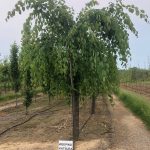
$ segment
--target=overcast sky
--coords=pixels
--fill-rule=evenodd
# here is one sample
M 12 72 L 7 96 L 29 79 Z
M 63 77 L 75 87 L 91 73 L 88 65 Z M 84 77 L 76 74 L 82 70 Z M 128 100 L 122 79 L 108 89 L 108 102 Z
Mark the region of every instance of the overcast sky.
M 19 44 L 20 44 L 21 36 L 21 31 L 26 18 L 28 13 L 23 13 L 22 15 L 18 15 L 6 22 L 5 19 L 7 15 L 7 12 L 13 8 L 14 8 L 15 3 L 19 0 L 0 0 L 0 56 L 1 54 L 0 59 L 9 56 L 10 45 L 15 41 Z M 150 64 L 150 24 L 147 24 L 143 21 L 137 18 L 132 16 L 133 21 L 137 30 L 138 30 L 139 34 L 139 38 L 134 37 L 131 33 L 130 38 L 130 43 L 132 58 L 132 62 L 129 62 L 129 66 L 139 66 L 144 68 L 148 66 L 148 61 Z M 140 8 L 145 10 L 149 17 L 150 17 L 150 0 L 124 0 L 124 2 L 129 4 L 133 4 L 139 7 Z M 89 1 L 87 0 L 66 0 L 67 4 L 70 6 L 74 8 L 75 12 L 79 12 L 85 5 L 85 3 Z M 115 1 L 113 0 L 99 0 L 100 7 L 102 7 L 107 6 L 110 1 Z

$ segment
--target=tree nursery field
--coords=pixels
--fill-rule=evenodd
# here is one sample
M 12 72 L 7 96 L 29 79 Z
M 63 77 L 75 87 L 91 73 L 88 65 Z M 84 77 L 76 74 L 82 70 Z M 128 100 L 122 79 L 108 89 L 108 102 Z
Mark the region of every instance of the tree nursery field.
M 145 96 L 149 98 L 150 98 L 150 83 L 146 83 L 142 82 L 144 83 L 140 82 L 142 83 L 125 83 L 121 84 L 121 87 L 128 90 L 133 91 L 140 94 Z
M 30 108 L 30 115 L 26 116 L 24 107 L 22 103 L 18 104 L 17 110 L 15 107 L 15 101 L 7 102 L 2 102 L 0 105 L 0 149 L 7 149 L 11 150 L 20 149 L 44 149 L 48 150 L 49 149 L 53 150 L 58 149 L 58 141 L 62 139 L 68 140 L 72 140 L 72 134 L 71 136 L 72 131 L 71 110 L 70 106 L 66 103 L 64 98 L 57 100 L 53 99 L 50 105 L 48 105 L 48 97 L 40 93 L 37 98 L 36 102 L 34 102 Z M 111 122 L 111 118 L 110 113 L 107 107 L 107 104 L 103 102 L 102 98 L 98 97 L 97 102 L 96 115 L 91 117 L 90 112 L 90 106 L 89 102 L 84 102 L 80 107 L 80 134 L 79 141 L 77 145 L 77 149 L 87 149 L 88 147 L 92 149 L 98 147 L 101 149 L 109 147 L 112 131 Z M 20 98 L 19 102 L 22 100 Z
M 84 7 L 78 14 L 63 0 L 18 0 L 13 9 L 9 11 L 6 17 L 6 23 L 19 14 L 22 16 L 23 12 L 28 12 L 27 18 L 23 25 L 20 45 L 15 42 L 10 45 L 10 54 L 8 58 L 0 60 L 0 149 L 5 150 L 23 150 L 31 149 L 54 150 L 58 149 L 97 150 L 122 150 L 126 149 L 133 150 L 139 149 L 150 150 L 150 133 L 145 125 L 149 120 L 149 106 L 142 105 L 141 107 L 132 101 L 132 96 L 128 96 L 128 92 L 122 95 L 118 92 L 123 78 L 119 79 L 125 70 L 118 70 L 118 60 L 122 67 L 126 67 L 131 55 L 129 41 L 129 34 L 133 33 L 134 37 L 138 37 L 138 32 L 133 24 L 131 15 L 137 17 L 149 25 L 149 18 L 145 11 L 133 5 L 128 5 L 121 0 L 117 0 L 109 3 L 107 7 L 100 8 L 100 3 L 96 0 L 91 0 L 86 3 Z M 132 105 L 131 109 L 136 107 L 137 112 L 133 114 L 128 110 L 124 99 Z M 142 77 L 149 80 L 149 71 L 142 69 Z M 133 68 L 133 80 L 138 79 L 135 75 L 137 70 L 141 73 L 137 68 Z M 140 116 L 145 118 L 141 120 L 137 117 L 140 111 Z M 122 102 L 114 95 L 118 93 L 119 98 L 121 97 Z M 140 87 L 145 93 L 147 88 Z M 63 146 L 72 146 L 70 149 Z M 143 104 L 141 99 L 138 104 Z

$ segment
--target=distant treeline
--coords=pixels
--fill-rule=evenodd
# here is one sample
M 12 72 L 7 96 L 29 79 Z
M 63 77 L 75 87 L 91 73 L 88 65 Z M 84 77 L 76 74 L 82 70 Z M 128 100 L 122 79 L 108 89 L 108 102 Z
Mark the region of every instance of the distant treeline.
M 148 69 L 143 69 L 135 67 L 127 69 L 119 70 L 120 82 L 131 82 L 146 81 L 150 81 L 150 70 Z

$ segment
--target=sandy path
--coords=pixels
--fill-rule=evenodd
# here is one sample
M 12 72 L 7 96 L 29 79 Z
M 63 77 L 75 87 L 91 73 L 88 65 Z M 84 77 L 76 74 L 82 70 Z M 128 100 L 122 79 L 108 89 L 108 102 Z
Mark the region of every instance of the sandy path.
M 111 150 L 150 150 L 150 131 L 148 131 L 144 125 L 141 120 L 134 116 L 128 109 L 123 106 L 122 102 L 116 100 L 116 105 L 114 106 L 113 119 L 114 123 L 115 133 L 113 141 L 114 143 Z

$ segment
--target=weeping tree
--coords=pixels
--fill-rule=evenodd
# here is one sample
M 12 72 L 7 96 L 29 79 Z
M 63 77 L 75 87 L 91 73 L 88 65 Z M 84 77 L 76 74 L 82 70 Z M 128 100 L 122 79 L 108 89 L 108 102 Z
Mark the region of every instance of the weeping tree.
M 19 91 L 20 81 L 20 75 L 18 61 L 18 49 L 19 49 L 16 43 L 15 43 L 11 45 L 10 56 L 10 72 L 13 85 L 13 88 L 15 92 L 16 95 L 18 91 Z M 16 108 L 17 106 L 17 102 L 18 104 L 17 98 L 17 94 L 16 97 Z
M 35 45 L 35 47 L 30 49 L 30 50 L 29 54 L 28 51 L 23 48 L 22 52 L 22 57 L 27 56 L 33 56 L 30 62 L 32 65 L 32 72 L 34 69 L 34 75 L 36 79 L 43 88 L 46 93 L 47 93 L 49 98 L 49 103 L 50 101 L 50 96 L 51 96 L 54 89 L 55 88 L 56 90 L 56 84 L 58 85 L 61 83 L 58 83 L 58 78 L 64 79 L 65 77 L 65 72 L 66 68 L 65 67 L 66 61 L 61 56 L 65 54 L 62 52 L 64 49 L 61 51 L 58 49 L 61 48 L 62 50 L 63 43 L 66 35 L 72 25 L 73 17 L 67 11 L 71 11 L 65 6 L 63 2 L 58 3 L 60 4 L 55 4 L 55 2 L 50 2 L 42 1 L 44 2 L 37 3 L 31 2 L 32 7 L 35 7 L 35 13 L 31 13 L 25 24 L 27 24 L 25 26 L 31 27 L 33 22 L 34 26 L 32 29 L 31 34 L 32 35 L 27 36 L 27 40 L 26 44 L 22 43 L 24 45 L 21 47 L 29 47 L 29 43 L 31 43 Z M 36 5 L 38 5 L 38 7 L 42 9 L 43 5 L 46 9 L 48 9 L 45 13 L 45 15 L 42 11 L 41 13 L 37 10 Z M 24 5 L 19 0 L 18 5 L 20 6 Z M 67 27 L 64 21 L 65 18 L 68 25 Z M 27 28 L 25 28 L 23 32 L 24 33 L 25 33 Z M 26 6 L 30 5 L 30 1 Z M 24 60 L 28 60 L 26 57 Z M 67 14 L 68 13 L 68 16 L 64 16 Z M 54 21 L 50 21 L 50 19 L 52 20 Z M 63 29 L 65 26 L 65 30 Z M 31 42 L 29 42 L 29 38 Z M 65 62 L 65 64 L 63 63 L 61 62 Z M 67 8 L 68 10 L 65 9 Z M 15 12 L 14 10 L 13 13 Z M 50 14 L 53 13 L 52 15 Z
M 111 94 L 118 85 L 117 70 L 117 60 L 119 59 L 122 63 L 125 66 L 130 55 L 129 40 L 129 36 L 128 32 L 130 31 L 137 36 L 137 32 L 128 14 L 128 12 L 134 13 L 142 18 L 148 23 L 148 17 L 143 10 L 140 10 L 133 5 L 124 5 L 121 0 L 117 0 L 116 3 L 110 3 L 109 6 L 101 9 L 95 9 L 95 6 L 99 3 L 95 0 L 93 0 L 86 4 L 85 8 L 80 12 L 76 19 L 74 19 L 74 14 L 68 6 L 66 6 L 65 2 L 61 0 L 43 0 L 39 1 L 31 0 L 26 0 L 22 1 L 20 0 L 16 5 L 14 10 L 9 12 L 7 19 L 14 16 L 16 12 L 20 13 L 26 9 L 31 9 L 32 11 L 29 16 L 28 20 L 33 24 L 31 33 L 31 37 L 36 44 L 40 43 L 44 49 L 41 51 L 36 50 L 31 52 L 35 54 L 40 58 L 43 65 L 43 60 L 46 62 L 45 67 L 41 66 L 46 71 L 43 71 L 46 79 L 48 74 L 50 79 L 46 80 L 46 84 L 52 83 L 48 81 L 56 81 L 55 77 L 59 77 L 65 85 L 63 90 L 69 92 L 71 96 L 73 124 L 73 139 L 78 141 L 79 133 L 79 97 L 85 94 L 93 97 L 92 110 L 93 114 L 95 110 L 95 101 L 96 97 L 99 93 L 106 94 Z M 46 56 L 40 54 L 42 51 Z M 37 63 L 41 62 L 34 59 Z M 44 42 L 48 40 L 50 42 Z
M 39 71 L 38 75 L 40 80 L 41 87 L 42 86 L 45 93 L 47 93 L 49 102 L 49 105 L 51 101 L 51 97 L 53 94 L 53 88 L 55 83 L 54 80 L 54 61 L 52 60 L 56 59 L 53 57 L 54 52 L 53 51 L 53 41 L 52 37 L 45 34 L 42 34 L 41 38 L 36 41 L 37 45 L 36 52 L 38 52 L 40 55 L 35 59 L 36 63 L 34 64 L 39 64 L 38 73 Z
M 108 7 L 100 9 L 95 9 L 91 6 L 97 5 L 96 1 L 91 1 L 91 3 L 88 3 L 86 7 L 79 15 L 77 19 L 76 27 L 72 31 L 72 35 L 69 37 L 72 42 L 71 46 L 73 50 L 75 68 L 77 68 L 76 72 L 80 79 L 82 78 L 79 83 L 82 87 L 82 85 L 88 85 L 89 90 L 89 94 L 92 93 L 93 101 L 92 105 L 95 106 L 94 103 L 95 96 L 97 92 L 100 93 L 110 94 L 118 87 L 118 83 L 117 58 L 122 62 L 122 65 L 126 65 L 127 61 L 130 56 L 130 50 L 128 40 L 129 42 L 129 36 L 128 31 L 130 30 L 136 37 L 138 34 L 126 10 L 129 10 L 129 12 L 134 13 L 142 18 L 147 22 L 148 17 L 145 14 L 143 10 L 140 10 L 136 7 L 132 5 L 124 5 L 120 0 L 115 4 L 111 3 Z M 80 88 L 76 90 L 81 91 Z M 81 88 L 84 92 L 85 89 Z M 92 111 L 94 112 L 94 107 Z
M 132 5 L 124 5 L 120 0 L 115 4 L 111 3 L 108 7 L 101 9 L 96 9 L 92 8 L 98 3 L 96 1 L 92 1 L 87 4 L 85 9 L 81 12 L 77 18 L 76 23 L 69 33 L 68 45 L 68 49 L 70 60 L 70 68 L 72 88 L 73 102 L 73 117 L 75 120 L 73 121 L 74 129 L 74 134 L 76 140 L 79 135 L 79 123 L 78 125 L 79 117 L 79 96 L 86 91 L 88 95 L 92 95 L 93 99 L 92 108 L 92 113 L 94 113 L 95 108 L 95 101 L 97 93 L 101 93 L 110 95 L 118 86 L 117 58 L 122 62 L 122 65 L 126 65 L 127 61 L 130 56 L 129 40 L 129 36 L 128 31 L 130 30 L 137 37 L 137 32 L 129 16 L 126 12 L 126 9 L 133 13 L 134 12 L 142 18 L 147 22 L 147 15 L 145 15 L 143 10 L 140 10 L 136 7 Z M 86 90 L 86 86 L 88 86 L 88 91 Z

